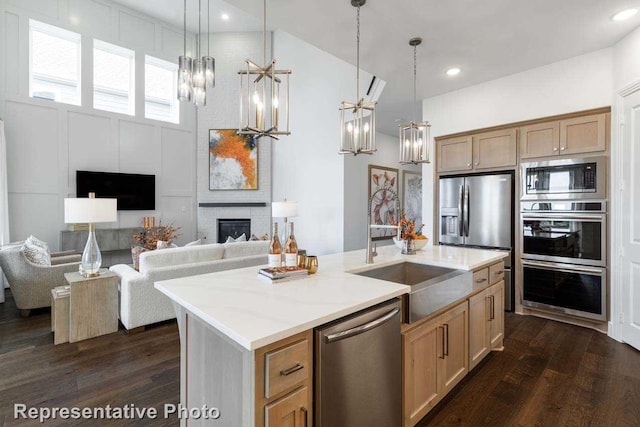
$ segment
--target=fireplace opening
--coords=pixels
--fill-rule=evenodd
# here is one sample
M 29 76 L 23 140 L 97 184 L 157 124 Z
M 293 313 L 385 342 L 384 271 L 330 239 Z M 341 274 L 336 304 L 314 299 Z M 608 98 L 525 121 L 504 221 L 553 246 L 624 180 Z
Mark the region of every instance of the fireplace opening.
M 248 241 L 251 236 L 251 219 L 218 219 L 217 224 L 218 230 L 217 234 L 218 238 L 218 243 L 225 243 L 228 237 L 236 239 L 244 233 Z

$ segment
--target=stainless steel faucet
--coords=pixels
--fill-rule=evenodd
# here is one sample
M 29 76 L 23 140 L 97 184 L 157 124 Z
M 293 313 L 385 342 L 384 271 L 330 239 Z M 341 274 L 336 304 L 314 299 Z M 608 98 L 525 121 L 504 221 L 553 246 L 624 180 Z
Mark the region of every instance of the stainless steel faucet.
M 367 250 L 365 264 L 372 264 L 374 256 L 378 254 L 373 252 L 371 230 L 374 229 L 396 229 L 398 232 L 398 239 L 400 236 L 400 228 L 399 224 L 400 208 L 399 200 L 395 191 L 387 188 L 380 188 L 373 193 L 369 198 L 368 202 L 367 223 Z M 380 225 L 371 223 L 371 210 L 374 197 L 379 193 L 384 191 L 388 192 L 395 197 L 396 213 L 396 220 L 398 221 L 398 225 Z

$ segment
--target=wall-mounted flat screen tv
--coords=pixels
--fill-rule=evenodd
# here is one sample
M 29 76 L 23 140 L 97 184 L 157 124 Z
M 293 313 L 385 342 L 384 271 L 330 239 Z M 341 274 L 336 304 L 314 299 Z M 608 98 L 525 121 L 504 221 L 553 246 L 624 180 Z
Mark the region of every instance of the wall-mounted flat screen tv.
M 155 175 L 132 174 L 88 171 L 76 171 L 76 197 L 88 197 L 88 192 L 94 192 L 97 198 L 117 198 L 117 210 L 155 210 Z

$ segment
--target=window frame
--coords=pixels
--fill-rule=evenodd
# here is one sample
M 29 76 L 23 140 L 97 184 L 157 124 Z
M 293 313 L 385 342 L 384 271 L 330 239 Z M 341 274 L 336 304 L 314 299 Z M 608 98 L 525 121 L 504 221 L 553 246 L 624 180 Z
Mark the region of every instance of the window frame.
M 78 103 L 66 102 L 62 100 L 54 99 L 52 101 L 69 105 L 82 106 L 82 35 L 78 33 L 30 18 L 29 20 L 29 97 L 33 99 L 39 99 L 50 100 L 50 99 L 34 96 L 34 90 L 33 51 L 33 32 L 35 31 L 57 38 L 77 44 L 77 58 L 76 65 L 77 73 L 76 90 Z M 54 77 L 44 76 L 40 80 L 48 80 L 54 82 L 57 80 L 57 84 L 68 84 L 71 86 L 67 80 Z
M 145 80 L 144 95 L 144 119 L 161 121 L 167 123 L 180 124 L 181 120 L 181 112 L 180 103 L 177 98 L 177 76 L 178 66 L 174 63 L 145 53 L 144 63 L 145 67 Z M 147 65 L 149 65 L 164 69 L 171 72 L 172 76 L 172 92 L 175 96 L 169 98 L 170 100 L 170 107 L 176 110 L 172 110 L 173 113 L 171 119 L 167 120 L 155 117 L 149 117 L 147 110 L 147 102 L 153 102 L 153 100 L 148 101 L 147 92 L 147 84 L 148 80 L 147 71 Z

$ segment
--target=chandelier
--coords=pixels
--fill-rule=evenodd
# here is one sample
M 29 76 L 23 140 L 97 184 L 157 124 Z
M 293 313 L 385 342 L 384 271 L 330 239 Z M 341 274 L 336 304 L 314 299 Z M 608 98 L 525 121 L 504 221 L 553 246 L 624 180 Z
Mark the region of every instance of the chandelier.
M 417 122 L 415 112 L 417 105 L 417 48 L 422 42 L 422 38 L 416 37 L 409 40 L 409 45 L 413 47 L 414 53 L 413 57 L 414 61 L 413 74 L 413 102 L 414 106 L 413 121 L 399 125 L 399 141 L 400 163 L 405 164 L 409 164 L 430 163 L 429 157 L 430 129 L 431 125 L 427 122 Z
M 341 133 L 339 154 L 372 154 L 376 151 L 375 142 L 375 110 L 376 102 L 366 101 L 359 96 L 359 74 L 360 68 L 359 63 L 360 41 L 360 7 L 366 3 L 366 0 L 350 0 L 352 6 L 357 7 L 356 60 L 356 102 L 342 102 L 339 109 L 340 113 L 340 125 Z
M 240 122 L 238 132 L 240 134 L 252 135 L 256 138 L 267 136 L 273 139 L 279 139 L 279 135 L 290 135 L 289 104 L 289 79 L 292 70 L 276 70 L 276 62 L 273 58 L 267 64 L 266 29 L 266 0 L 263 0 L 263 67 L 258 65 L 253 61 L 246 59 L 246 68 L 238 72 L 240 79 Z

